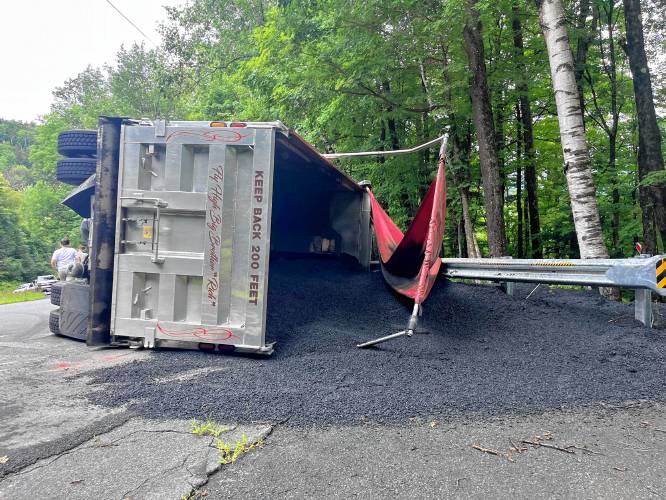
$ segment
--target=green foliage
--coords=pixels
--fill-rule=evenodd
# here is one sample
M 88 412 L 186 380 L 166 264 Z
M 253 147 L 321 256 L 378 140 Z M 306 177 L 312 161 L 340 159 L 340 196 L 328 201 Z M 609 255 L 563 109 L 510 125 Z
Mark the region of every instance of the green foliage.
M 20 122 L 0 119 L 0 172 L 14 189 L 19 189 L 30 183 L 30 163 L 28 159 L 28 151 L 32 144 L 34 139 L 35 127 L 31 124 L 27 124 Z
M 225 425 L 218 424 L 209 418 L 202 422 L 192 419 L 191 426 L 192 432 L 193 434 L 202 436 L 209 435 L 217 438 L 223 433 L 233 430 L 233 428 Z
M 372 0 L 361 2 L 334 0 L 240 0 L 236 2 L 194 0 L 181 7 L 168 9 L 168 21 L 161 27 L 162 45 L 155 51 L 140 45 L 120 48 L 114 66 L 87 68 L 55 90 L 52 110 L 37 127 L 0 120 L 0 172 L 9 183 L 0 184 L 4 194 L 0 206 L 0 279 L 23 277 L 39 267 L 62 235 L 78 240 L 78 218 L 58 203 L 70 189 L 54 181 L 57 134 L 72 128 L 95 128 L 100 114 L 148 118 L 160 117 L 196 120 L 282 120 L 322 151 L 337 152 L 399 148 L 422 143 L 448 130 L 467 151 L 448 158 L 448 222 L 443 246 L 447 255 L 463 254 L 461 190 L 468 192 L 470 217 L 482 253 L 486 253 L 485 215 L 477 146 L 471 116 L 468 63 L 462 40 L 468 14 L 465 0 L 418 2 L 414 0 Z M 510 252 L 518 254 L 517 168 L 525 169 L 525 155 L 519 156 L 520 132 L 516 115 L 519 81 L 526 80 L 533 118 L 541 229 L 539 237 L 546 257 L 578 257 L 578 247 L 570 206 L 547 56 L 533 2 L 525 0 L 478 1 L 505 198 L 505 212 Z M 630 74 L 622 44 L 624 39 L 622 3 L 590 0 L 590 12 L 582 26 L 577 26 L 581 2 L 565 2 L 573 54 L 588 38 L 590 43 L 581 83 L 585 106 L 586 128 L 604 233 L 613 256 L 631 255 L 634 241 L 641 239 L 642 225 L 638 202 L 637 155 L 638 136 Z M 339 161 L 338 166 L 357 180 L 370 179 L 375 195 L 398 225 L 404 228 L 413 217 L 437 167 L 434 151 L 410 156 Z M 666 102 L 666 65 L 662 64 L 666 37 L 665 8 L 656 0 L 643 1 L 648 56 L 655 58 L 653 82 L 659 113 Z M 521 21 L 525 53 L 520 57 L 514 47 L 513 16 Z M 666 176 L 663 171 L 650 174 L 641 184 L 664 185 Z M 524 242 L 529 251 L 528 220 L 523 221 Z M 526 185 L 522 185 L 522 207 L 526 202 Z
M 13 191 L 4 177 L 0 176 L 0 281 L 21 280 L 30 280 L 42 272 L 48 270 L 48 262 L 40 262 L 39 248 L 31 241 L 29 236 L 19 223 L 18 208 L 21 202 L 21 194 Z
M 32 239 L 39 241 L 50 248 L 55 248 L 63 237 L 69 238 L 74 246 L 80 244 L 80 217 L 68 208 L 59 203 L 65 197 L 72 188 L 62 185 L 50 185 L 43 181 L 38 181 L 37 183 L 25 189 L 22 194 L 18 212 L 22 226 Z
M 639 182 L 640 185 L 649 186 L 662 186 L 666 185 L 666 170 L 662 171 L 657 171 L 649 173 L 643 180 Z
M 202 422 L 193 419 L 191 423 L 192 433 L 201 436 L 211 436 L 214 438 L 215 446 L 219 453 L 219 463 L 224 465 L 234 463 L 244 454 L 255 448 L 263 446 L 263 441 L 259 441 L 254 443 L 249 442 L 247 436 L 243 433 L 240 439 L 233 442 L 227 442 L 219 437 L 222 433 L 230 432 L 233 428 L 216 423 L 209 418 Z
M 44 124 L 36 126 L 17 122 L 0 120 L 0 280 L 33 280 L 37 275 L 48 272 L 51 253 L 64 235 L 69 235 L 74 242 L 78 241 L 80 218 L 70 210 L 59 204 L 71 188 L 55 181 L 55 164 L 58 158 L 56 149 L 58 133 L 72 127 L 60 114 L 53 113 L 48 115 Z
M 15 303 L 27 301 L 40 300 L 45 298 L 45 295 L 41 292 L 30 291 L 26 292 L 16 293 L 12 293 L 12 291 L 6 291 L 0 290 L 0 305 L 5 304 Z
M 219 463 L 223 465 L 232 464 L 236 462 L 242 455 L 256 448 L 263 446 L 263 442 L 260 441 L 256 443 L 249 443 L 246 435 L 242 434 L 241 439 L 237 440 L 233 443 L 228 443 L 220 439 L 216 439 L 216 448 L 219 453 Z

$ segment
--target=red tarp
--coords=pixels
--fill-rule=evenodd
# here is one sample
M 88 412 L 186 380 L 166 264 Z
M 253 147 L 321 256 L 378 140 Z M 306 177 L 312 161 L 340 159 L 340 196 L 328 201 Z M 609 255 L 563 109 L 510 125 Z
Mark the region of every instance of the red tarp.
M 414 219 L 404 235 L 381 207 L 371 193 L 373 223 L 379 250 L 383 275 L 392 288 L 402 295 L 414 299 L 416 304 L 421 304 L 427 297 L 435 281 L 441 264 L 440 255 L 445 225 L 446 205 L 445 157 L 440 151 L 440 156 L 437 174 L 420 206 Z

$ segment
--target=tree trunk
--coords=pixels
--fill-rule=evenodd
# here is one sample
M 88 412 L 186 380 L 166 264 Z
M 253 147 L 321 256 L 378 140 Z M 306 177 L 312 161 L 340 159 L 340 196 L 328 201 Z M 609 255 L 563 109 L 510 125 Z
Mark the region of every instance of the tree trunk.
M 520 104 L 516 104 L 516 160 L 516 200 L 517 222 L 517 258 L 524 258 L 523 220 L 522 199 L 522 142 L 521 138 L 522 134 L 521 127 Z
M 453 177 L 453 181 L 458 187 L 461 202 L 462 220 L 467 256 L 471 258 L 480 258 L 481 254 L 475 234 L 473 221 L 471 217 L 469 203 L 469 159 L 471 151 L 471 139 L 461 137 L 460 131 L 456 126 L 455 117 L 451 114 L 449 118 L 452 124 L 450 134 L 452 147 L 451 162 L 451 167 L 449 171 Z
M 508 185 L 506 177 L 504 155 L 504 123 L 505 119 L 503 106 L 504 98 L 500 90 L 498 97 L 496 94 L 496 104 L 495 109 L 496 111 L 493 123 L 495 132 L 495 142 L 497 150 L 498 164 L 498 169 L 503 197 L 506 197 L 507 193 Z
M 529 217 L 531 245 L 531 250 L 530 254 L 532 258 L 542 258 L 543 254 L 541 246 L 540 231 L 540 221 L 538 204 L 536 168 L 534 149 L 534 139 L 531 106 L 527 81 L 527 74 L 524 61 L 524 48 L 522 30 L 518 7 L 514 3 L 512 23 L 513 37 L 518 69 L 518 80 L 515 85 L 519 96 L 520 115 L 524 156 L 525 181 L 527 194 L 527 205 L 529 212 Z
M 609 152 L 608 171 L 611 175 L 612 195 L 612 207 L 611 228 L 612 246 L 610 254 L 614 257 L 622 256 L 623 252 L 619 247 L 620 199 L 620 194 L 617 180 L 618 176 L 616 163 L 617 151 L 617 141 L 620 113 L 618 105 L 617 64 L 616 55 L 614 14 L 615 10 L 614 1 L 612 0 L 604 7 L 606 29 L 607 33 L 606 42 L 608 46 L 607 58 L 609 63 L 605 63 L 606 57 L 603 58 L 603 68 L 609 80 L 611 104 L 611 125 L 607 124 L 603 113 L 599 108 L 595 99 L 594 102 L 603 126 L 609 138 Z M 590 87 L 592 83 L 590 78 Z
M 469 61 L 469 67 L 472 74 L 470 93 L 471 93 L 473 118 L 477 133 L 483 189 L 489 247 L 491 256 L 496 257 L 506 255 L 507 244 L 503 208 L 503 196 L 493 122 L 493 118 L 487 81 L 483 41 L 479 13 L 475 7 L 478 0 L 468 0 L 466 4 L 468 19 L 463 31 L 465 42 L 465 46 Z
M 643 180 L 650 172 L 664 170 L 664 161 L 661 148 L 661 136 L 656 117 L 651 80 L 644 44 L 641 9 L 640 0 L 623 0 L 625 15 L 626 36 L 627 40 L 626 47 L 633 79 L 633 83 L 638 121 L 639 144 L 638 161 L 639 179 Z M 645 186 L 639 188 L 639 198 L 643 214 L 643 229 L 646 247 L 646 251 L 653 254 L 657 252 L 656 241 L 653 248 L 648 248 L 648 244 L 652 246 L 650 231 L 652 226 L 651 211 L 662 239 L 662 244 L 666 245 L 666 189 L 659 186 Z
M 456 221 L 457 251 L 457 257 L 462 258 L 467 257 L 466 252 L 466 244 L 463 240 L 465 239 L 464 232 L 464 224 L 462 216 Z
M 523 204 L 523 219 L 525 222 L 524 227 L 525 225 L 525 231 L 524 240 L 526 249 L 527 251 L 527 241 L 531 241 L 530 236 L 530 231 L 528 222 L 530 217 L 528 209 L 528 204 Z M 530 255 L 534 256 L 534 252 L 532 248 L 530 251 Z M 542 248 L 540 245 L 540 251 Z
M 481 258 L 481 254 L 476 237 L 474 233 L 474 228 L 469 209 L 469 188 L 465 187 L 460 187 L 460 195 L 462 208 L 465 237 L 468 257 L 473 258 Z
M 612 176 L 612 207 L 611 232 L 612 246 L 611 251 L 612 257 L 622 257 L 623 253 L 620 247 L 619 235 L 620 217 L 620 194 L 617 181 L 616 160 L 617 127 L 614 127 L 614 132 L 609 139 L 609 170 Z
M 593 15 L 591 28 L 587 29 L 587 18 L 590 12 L 590 0 L 581 0 L 578 14 L 576 22 L 577 40 L 575 59 L 575 75 L 578 91 L 581 111 L 584 113 L 585 105 L 583 90 L 583 76 L 586 65 L 588 51 L 596 30 L 597 20 L 597 8 L 592 9 Z
M 400 149 L 400 141 L 399 141 L 396 123 L 394 115 L 395 110 L 393 106 L 387 106 L 387 122 L 390 140 L 391 140 L 391 147 L 395 150 Z M 391 93 L 390 84 L 388 80 L 386 80 L 382 83 L 381 87 L 384 92 L 389 99 Z
M 594 184 L 583 122 L 583 117 L 574 72 L 573 56 L 570 48 L 562 0 L 537 0 L 541 25 L 549 57 L 552 82 L 555 96 L 564 161 L 564 168 L 567 181 L 579 249 L 581 258 L 608 258 L 608 252 L 603 237 L 596 198 L 596 190 Z M 617 290 L 601 289 L 603 296 L 616 298 Z
M 379 149 L 383 151 L 385 149 L 386 135 L 386 128 L 385 123 L 383 119 L 380 120 L 381 125 L 380 136 L 380 144 L 381 144 Z M 381 165 L 385 163 L 386 157 L 382 155 L 378 156 L 378 161 Z
M 556 101 L 561 140 L 564 158 L 564 166 L 571 202 L 578 243 L 582 258 L 607 258 L 608 253 L 603 240 L 596 199 L 596 191 L 593 181 L 589 156 L 583 125 L 583 118 L 578 97 L 578 92 L 575 80 L 572 54 L 569 45 L 563 6 L 561 0 L 537 0 L 539 4 L 540 20 L 549 56 L 552 80 Z

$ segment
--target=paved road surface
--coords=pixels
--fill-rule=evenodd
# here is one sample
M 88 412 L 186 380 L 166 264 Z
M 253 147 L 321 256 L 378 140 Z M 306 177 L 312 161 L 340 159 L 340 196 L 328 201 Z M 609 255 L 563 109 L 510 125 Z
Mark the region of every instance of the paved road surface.
M 462 497 L 475 498 L 518 496 L 533 498 L 666 498 L 666 406 L 656 399 L 608 404 L 603 402 L 523 415 L 516 413 L 494 416 L 466 413 L 445 418 L 416 418 L 385 424 L 362 422 L 351 425 L 288 425 L 271 422 L 254 425 L 247 422 L 222 437 L 231 444 L 246 433 L 252 442 L 265 437 L 264 445 L 242 455 L 236 463 L 219 467 L 212 439 L 190 435 L 188 421 L 137 418 L 126 406 L 91 405 L 90 392 L 112 388 L 113 380 L 91 386 L 89 374 L 97 376 L 100 368 L 136 360 L 149 363 L 153 355 L 144 351 L 114 350 L 90 350 L 82 343 L 55 337 L 48 332 L 48 312 L 54 307 L 45 301 L 0 306 L 0 422 L 0 457 L 9 457 L 0 467 L 0 498 L 179 498 L 193 489 L 199 498 L 407 497 L 424 498 Z M 201 368 L 196 377 L 218 376 L 227 358 L 216 356 L 217 366 Z M 255 397 L 264 389 L 257 385 Z

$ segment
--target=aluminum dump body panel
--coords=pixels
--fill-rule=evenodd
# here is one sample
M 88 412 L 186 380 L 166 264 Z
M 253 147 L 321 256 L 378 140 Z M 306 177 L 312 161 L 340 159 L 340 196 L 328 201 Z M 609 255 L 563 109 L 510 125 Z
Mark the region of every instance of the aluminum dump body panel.
M 270 232 L 274 145 L 276 129 L 272 127 L 233 129 L 193 126 L 158 127 L 150 126 L 125 126 L 122 134 L 120 169 L 112 330 L 113 336 L 143 339 L 148 347 L 162 340 L 194 343 L 229 344 L 241 349 L 259 351 L 270 350 L 264 338 Z
M 130 339 L 151 347 L 162 345 L 196 346 L 202 344 L 232 345 L 235 350 L 270 353 L 273 346 L 265 338 L 270 252 L 305 253 L 327 250 L 369 260 L 370 237 L 367 214 L 363 211 L 365 191 L 279 122 L 250 124 L 243 128 L 212 128 L 208 122 L 177 122 L 151 125 L 126 124 L 122 130 L 120 155 L 117 223 L 111 331 L 115 342 Z

